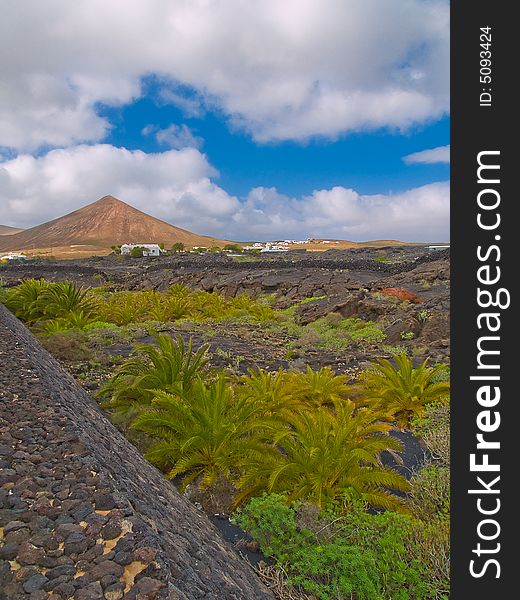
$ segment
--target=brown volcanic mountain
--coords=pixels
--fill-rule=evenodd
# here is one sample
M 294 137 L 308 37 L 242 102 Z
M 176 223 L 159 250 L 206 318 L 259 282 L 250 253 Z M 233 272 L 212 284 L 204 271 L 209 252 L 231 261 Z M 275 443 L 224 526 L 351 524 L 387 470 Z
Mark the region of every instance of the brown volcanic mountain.
M 24 230 L 22 229 L 4 225 L 0 225 L 0 236 L 8 235 L 12 235 L 20 232 Z
M 0 236 L 0 250 L 27 250 L 84 246 L 94 250 L 108 250 L 111 246 L 126 243 L 164 243 L 167 249 L 177 242 L 181 242 L 186 246 L 224 246 L 227 241 L 196 234 L 169 224 L 130 206 L 124 202 L 111 196 L 105 196 L 99 200 L 64 216 L 9 236 Z

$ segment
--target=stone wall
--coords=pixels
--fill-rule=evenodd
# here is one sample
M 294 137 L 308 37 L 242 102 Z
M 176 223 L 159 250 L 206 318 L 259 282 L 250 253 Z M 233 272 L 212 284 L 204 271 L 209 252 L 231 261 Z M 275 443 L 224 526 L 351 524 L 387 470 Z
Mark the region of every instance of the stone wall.
M 58 600 L 72 598 L 76 600 L 151 600 L 155 599 L 184 600 L 225 600 L 270 599 L 274 598 L 247 565 L 221 537 L 205 516 L 179 494 L 175 488 L 113 427 L 94 402 L 38 343 L 27 329 L 0 304 L 0 599 Z

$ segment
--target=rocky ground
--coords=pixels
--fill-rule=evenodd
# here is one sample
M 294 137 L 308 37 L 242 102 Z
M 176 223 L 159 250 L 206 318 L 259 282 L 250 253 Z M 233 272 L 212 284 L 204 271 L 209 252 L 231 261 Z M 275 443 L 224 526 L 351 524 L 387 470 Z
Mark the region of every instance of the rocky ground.
M 11 286 L 26 278 L 43 278 L 54 281 L 73 280 L 85 286 L 105 285 L 113 289 L 151 289 L 164 290 L 174 283 L 181 282 L 193 289 L 221 292 L 229 296 L 245 292 L 254 295 L 274 295 L 277 307 L 286 308 L 303 300 L 316 299 L 301 305 L 296 311 L 302 325 L 334 312 L 344 317 L 352 316 L 376 322 L 386 334 L 385 344 L 390 351 L 403 347 L 419 361 L 429 356 L 432 362 L 449 362 L 449 250 L 429 251 L 420 245 L 411 247 L 367 248 L 318 253 L 292 252 L 266 257 L 180 254 L 153 259 L 137 259 L 113 256 L 72 261 L 27 261 L 26 265 L 0 265 L 0 279 L 5 286 Z M 282 348 L 283 335 L 276 331 L 268 332 L 253 327 L 221 328 L 211 326 L 211 332 L 195 330 L 190 333 L 210 341 L 216 347 L 237 357 L 253 352 L 260 367 L 265 365 L 265 357 L 273 360 L 273 366 L 287 366 L 288 361 L 298 359 L 316 367 L 316 358 L 311 346 L 287 355 L 287 344 Z M 321 352 L 318 360 L 340 371 L 389 354 L 380 346 L 370 349 L 353 348 L 338 354 Z M 404 290 L 412 301 L 401 298 L 394 290 Z
M 203 514 L 179 494 L 108 421 L 93 401 L 38 344 L 25 328 L 0 305 L 0 351 L 2 367 L 0 374 L 0 599 L 5 600 L 103 600 L 127 600 L 267 599 L 272 597 L 250 569 L 222 539 Z
M 270 598 L 269 593 L 209 523 L 206 517 L 175 490 L 106 419 L 93 400 L 76 383 L 92 395 L 133 350 L 136 342 L 152 342 L 150 327 L 143 324 L 115 331 L 97 331 L 41 340 L 75 379 L 75 383 L 18 322 L 0 306 L 0 542 L 0 599 L 59 600 L 66 597 L 81 600 L 236 598 Z M 109 257 L 69 261 L 29 261 L 25 264 L 0 266 L 0 281 L 9 287 L 29 277 L 56 281 L 73 280 L 84 286 L 104 286 L 117 290 L 166 289 L 177 281 L 196 289 L 232 295 L 245 292 L 255 295 L 272 295 L 277 308 L 290 310 L 300 329 L 326 318 L 354 317 L 375 323 L 385 335 L 384 342 L 354 342 L 346 348 L 316 347 L 311 336 L 279 324 L 181 322 L 155 325 L 156 330 L 193 339 L 195 348 L 209 343 L 212 365 L 241 375 L 253 367 L 295 369 L 330 367 L 337 373 L 354 377 L 371 361 L 405 350 L 417 362 L 424 360 L 449 363 L 449 250 L 427 252 L 422 246 L 325 252 L 320 254 L 292 253 L 264 258 L 185 254 L 153 260 Z M 398 432 L 406 447 L 400 465 L 389 455 L 384 460 L 407 475 L 424 460 L 424 449 L 410 433 Z M 225 519 L 213 518 L 217 527 L 231 542 L 243 542 L 242 533 Z M 259 557 L 252 552 L 249 557 L 254 563 Z

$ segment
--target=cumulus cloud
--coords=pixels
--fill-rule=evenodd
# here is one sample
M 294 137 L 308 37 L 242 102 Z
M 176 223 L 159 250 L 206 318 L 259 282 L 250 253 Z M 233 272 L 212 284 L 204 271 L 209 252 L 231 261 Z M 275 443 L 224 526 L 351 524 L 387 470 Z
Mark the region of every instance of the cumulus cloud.
M 209 164 L 205 156 L 195 149 L 170 150 L 162 153 L 148 154 L 138 150 L 131 151 L 105 144 L 93 145 L 82 145 L 67 149 L 54 150 L 40 157 L 21 155 L 0 164 L 0 211 L 3 223 L 17 222 L 22 226 L 30 226 L 62 215 L 106 195 L 111 194 L 159 217 L 175 218 L 175 199 L 181 197 L 194 183 L 201 182 L 217 175 L 217 171 Z
M 235 240 L 261 240 L 292 237 L 325 237 L 356 240 L 391 238 L 412 241 L 447 240 L 449 235 L 449 182 L 434 183 L 396 194 L 365 195 L 341 186 L 319 190 L 299 198 L 289 197 L 272 188 L 253 188 L 243 200 L 229 194 L 213 181 L 218 174 L 199 150 L 192 147 L 151 154 L 100 144 L 52 151 L 38 158 L 24 154 L 0 163 L 0 210 L 3 225 L 31 226 L 74 210 L 107 194 L 111 194 L 148 213 L 193 231 Z
M 194 135 L 190 128 L 184 124 L 179 125 L 173 124 L 164 129 L 160 129 L 155 132 L 155 136 L 158 142 L 162 145 L 167 146 L 172 149 L 181 149 L 186 147 L 201 148 L 204 142 L 204 141 L 201 137 Z M 148 134 L 154 131 L 153 127 L 148 126 L 143 129 L 143 133 Z
M 413 153 L 406 156 L 402 159 L 408 164 L 425 164 L 446 163 L 450 163 L 450 145 L 446 145 Z
M 30 151 L 42 146 L 62 146 L 103 140 L 111 124 L 97 114 L 97 103 L 116 105 L 129 103 L 141 94 L 141 77 L 153 73 L 164 83 L 161 101 L 172 102 L 194 116 L 208 106 L 222 111 L 234 126 L 244 129 L 259 141 L 304 140 L 314 135 L 333 138 L 350 131 L 388 127 L 400 129 L 441 116 L 449 110 L 449 4 L 446 0 L 297 0 L 245 2 L 238 0 L 132 0 L 74 0 L 27 0 L 4 12 L 0 21 L 0 61 L 3 85 L 0 91 L 0 139 L 3 146 Z M 182 92 L 187 89 L 195 90 L 191 97 Z

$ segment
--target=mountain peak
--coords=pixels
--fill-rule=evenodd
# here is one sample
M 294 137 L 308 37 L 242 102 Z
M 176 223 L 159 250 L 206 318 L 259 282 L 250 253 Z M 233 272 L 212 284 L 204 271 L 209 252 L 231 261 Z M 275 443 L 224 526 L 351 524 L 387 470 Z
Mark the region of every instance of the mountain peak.
M 91 204 L 91 205 L 102 204 L 113 204 L 117 205 L 118 204 L 122 205 L 129 206 L 128 204 L 117 198 L 111 195 L 106 195 Z
M 226 241 L 197 234 L 174 226 L 166 222 L 147 214 L 111 195 L 107 195 L 94 202 L 56 219 L 13 235 L 1 236 L 0 245 L 2 250 L 15 250 L 45 248 L 57 246 L 86 246 L 109 249 L 113 245 L 128 243 L 163 243 L 168 247 L 179 241 L 188 246 L 223 246 Z

